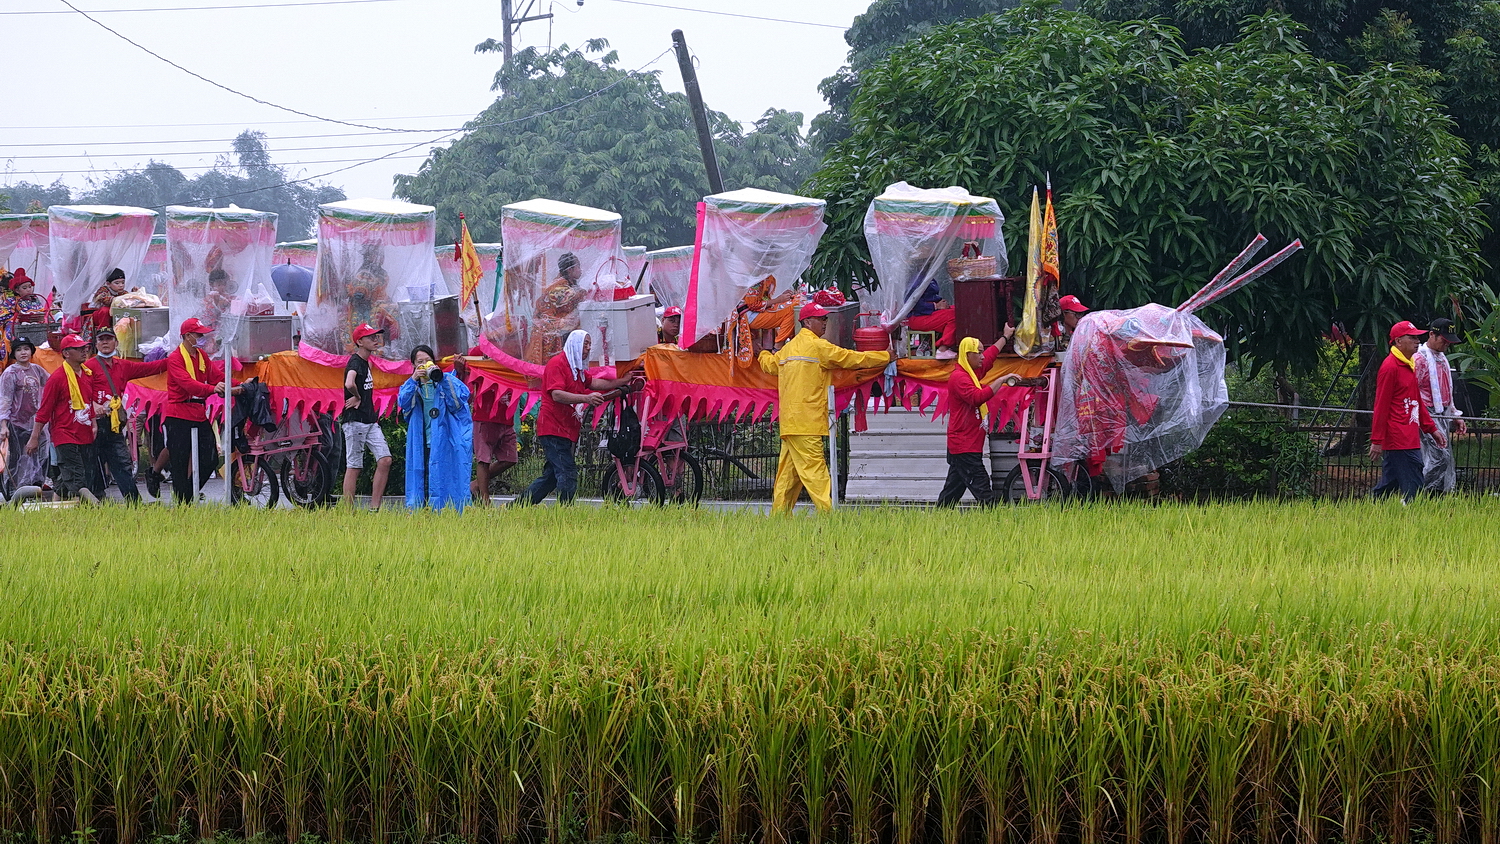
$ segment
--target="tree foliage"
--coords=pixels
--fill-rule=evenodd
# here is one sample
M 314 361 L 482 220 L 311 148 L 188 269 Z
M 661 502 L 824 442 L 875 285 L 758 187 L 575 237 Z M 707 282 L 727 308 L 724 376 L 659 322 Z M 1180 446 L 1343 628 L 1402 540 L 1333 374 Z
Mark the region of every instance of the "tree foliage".
M 823 150 L 849 136 L 848 112 L 857 92 L 860 74 L 880 61 L 896 47 L 929 32 L 937 26 L 994 12 L 1002 12 L 1017 6 L 1021 0 L 874 0 L 864 13 L 855 17 L 844 37 L 850 48 L 846 65 L 820 83 L 820 91 L 831 106 L 829 110 L 815 117 L 811 123 L 810 139 L 816 149 Z
M 615 211 L 622 215 L 627 242 L 659 248 L 693 242 L 696 202 L 710 191 L 685 95 L 664 92 L 655 71 L 640 73 L 617 68 L 618 56 L 600 39 L 577 51 L 564 45 L 549 53 L 530 49 L 516 53 L 511 64 L 497 73 L 494 86 L 504 94 L 469 124 L 470 132 L 447 148 L 435 150 L 415 175 L 397 176 L 396 195 L 439 207 L 440 240 L 457 236 L 457 212 L 464 212 L 475 239 L 498 240 L 501 206 L 542 196 Z M 752 187 L 793 192 L 809 176 L 815 163 L 801 134 L 802 114 L 772 109 L 748 133 L 722 113 L 709 112 L 716 152 L 726 189 Z M 477 49 L 494 49 L 488 41 Z M 596 62 L 585 53 L 601 54 Z
M 278 239 L 295 240 L 310 237 L 319 204 L 345 199 L 344 191 L 322 182 L 285 184 L 292 177 L 285 168 L 274 165 L 263 133 L 245 129 L 233 141 L 236 165 L 222 157 L 213 169 L 191 178 L 169 164 L 151 160 L 147 165 L 89 183 L 89 187 L 75 195 L 61 180 L 47 187 L 22 182 L 5 188 L 13 197 L 10 204 L 19 208 L 33 203 L 41 205 L 92 204 L 132 206 L 153 209 L 161 215 L 168 204 L 218 208 L 232 203 L 244 208 L 278 213 Z M 165 216 L 157 217 L 157 231 L 164 231 Z
M 1464 158 L 1467 150 L 1418 72 L 1381 64 L 1357 74 L 1309 54 L 1298 38 L 1298 26 L 1283 14 L 1251 19 L 1238 42 L 1190 56 L 1178 31 L 1160 22 L 1105 22 L 1040 1 L 1011 12 L 948 26 L 901 47 L 864 75 L 851 115 L 852 136 L 832 149 L 807 190 L 829 200 L 829 230 L 813 270 L 841 284 L 873 283 L 860 224 L 868 201 L 886 185 L 903 179 L 919 186 L 959 185 L 997 199 L 1010 216 L 1005 232 L 1013 250 L 1023 250 L 1029 190 L 1050 172 L 1058 200 L 1065 287 L 1102 307 L 1134 307 L 1152 301 L 1176 305 L 1205 281 L 1259 231 L 1277 245 L 1301 236 L 1308 247 L 1282 267 L 1204 314 L 1237 350 L 1280 367 L 1315 363 L 1318 340 L 1335 320 L 1367 339 L 1381 338 L 1392 319 L 1429 312 L 1440 296 L 1473 284 L 1482 219 Z

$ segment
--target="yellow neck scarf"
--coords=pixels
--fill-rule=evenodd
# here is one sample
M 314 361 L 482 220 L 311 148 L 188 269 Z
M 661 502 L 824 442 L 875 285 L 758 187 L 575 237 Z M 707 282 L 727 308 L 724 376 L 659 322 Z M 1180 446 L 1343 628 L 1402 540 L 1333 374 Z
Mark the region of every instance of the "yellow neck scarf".
M 85 409 L 85 403 L 77 376 L 71 364 L 64 362 L 63 367 L 68 382 L 70 407 L 73 411 Z M 84 369 L 85 374 L 89 374 L 88 370 Z
M 186 344 L 182 344 L 178 349 L 184 361 L 189 377 L 195 380 L 199 379 L 194 364 L 194 358 L 197 353 L 196 351 L 190 355 Z
M 970 376 L 976 388 L 982 388 L 980 378 L 969 363 L 968 357 L 969 353 L 976 353 L 980 351 L 980 343 L 975 337 L 964 337 L 960 342 L 957 353 L 959 366 Z M 979 407 L 982 421 L 987 419 L 989 413 L 987 403 L 981 403 Z
M 1415 369 L 1415 363 L 1414 359 L 1406 357 L 1396 346 L 1392 345 L 1390 349 L 1391 354 L 1395 356 L 1400 361 L 1410 368 Z

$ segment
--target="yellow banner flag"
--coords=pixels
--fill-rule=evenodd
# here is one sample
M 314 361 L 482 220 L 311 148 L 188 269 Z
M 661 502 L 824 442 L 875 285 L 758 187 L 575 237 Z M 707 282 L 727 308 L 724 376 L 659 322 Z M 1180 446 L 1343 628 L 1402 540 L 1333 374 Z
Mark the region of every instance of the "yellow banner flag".
M 464 217 L 460 213 L 461 229 L 461 238 L 457 245 L 455 259 L 461 263 L 461 279 L 460 302 L 463 306 L 474 299 L 480 281 L 483 275 L 483 270 L 480 259 L 475 248 Z
M 1038 192 L 1034 186 L 1029 221 L 1029 239 L 1026 269 L 1026 284 L 1021 321 L 1015 332 L 1013 340 L 1015 351 L 1021 356 L 1031 356 L 1041 352 L 1041 342 L 1039 321 L 1040 299 L 1040 277 L 1042 273 L 1043 235 L 1042 217 Z

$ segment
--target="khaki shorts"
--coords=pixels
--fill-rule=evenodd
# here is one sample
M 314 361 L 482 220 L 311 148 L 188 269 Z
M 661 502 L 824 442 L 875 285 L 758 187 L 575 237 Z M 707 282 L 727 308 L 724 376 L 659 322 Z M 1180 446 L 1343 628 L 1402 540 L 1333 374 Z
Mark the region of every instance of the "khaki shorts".
M 378 423 L 345 422 L 341 424 L 345 447 L 346 467 L 350 469 L 361 469 L 364 465 L 364 455 L 366 448 L 377 460 L 390 457 L 390 451 L 382 430 Z
M 473 445 L 476 460 L 485 464 L 498 462 L 514 464 L 518 461 L 518 452 L 516 432 L 513 423 L 504 423 L 480 421 L 474 423 Z

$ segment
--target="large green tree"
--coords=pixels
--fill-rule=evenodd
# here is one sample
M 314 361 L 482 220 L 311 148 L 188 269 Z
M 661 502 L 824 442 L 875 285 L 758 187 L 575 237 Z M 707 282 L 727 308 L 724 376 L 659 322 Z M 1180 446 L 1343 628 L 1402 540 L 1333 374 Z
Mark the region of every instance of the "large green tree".
M 1462 144 L 1420 73 L 1382 64 L 1356 74 L 1308 53 L 1292 20 L 1277 14 L 1250 20 L 1240 41 L 1190 56 L 1177 30 L 1161 22 L 1107 22 L 1042 3 L 942 28 L 902 46 L 864 74 L 851 114 L 852 136 L 831 150 L 808 190 L 829 200 L 830 231 L 813 267 L 823 279 L 847 285 L 872 283 L 861 225 L 866 205 L 885 185 L 903 179 L 920 186 L 960 185 L 996 198 L 1008 214 L 1007 239 L 1015 253 L 1025 248 L 1025 211 L 1032 187 L 1050 173 L 1058 197 L 1065 287 L 1106 308 L 1179 303 L 1260 231 L 1278 245 L 1300 236 L 1308 247 L 1277 271 L 1215 307 L 1209 318 L 1239 350 L 1280 367 L 1314 364 L 1320 338 L 1335 320 L 1372 341 L 1396 318 L 1430 313 L 1441 296 L 1473 283 L 1482 221 Z
M 577 51 L 565 45 L 549 53 L 530 49 L 516 53 L 511 64 L 497 73 L 494 86 L 503 94 L 469 124 L 471 131 L 446 148 L 435 150 L 416 174 L 396 177 L 397 196 L 439 207 L 440 240 L 457 236 L 457 212 L 464 212 L 476 240 L 499 240 L 501 206 L 541 196 L 620 212 L 627 242 L 659 248 L 693 242 L 696 202 L 710 191 L 685 95 L 664 92 L 655 72 L 632 72 L 618 68 L 618 56 L 600 39 Z M 709 112 L 715 147 L 726 189 L 755 187 L 794 192 L 812 171 L 815 162 L 801 134 L 802 114 L 771 109 L 747 132 L 723 113 Z

